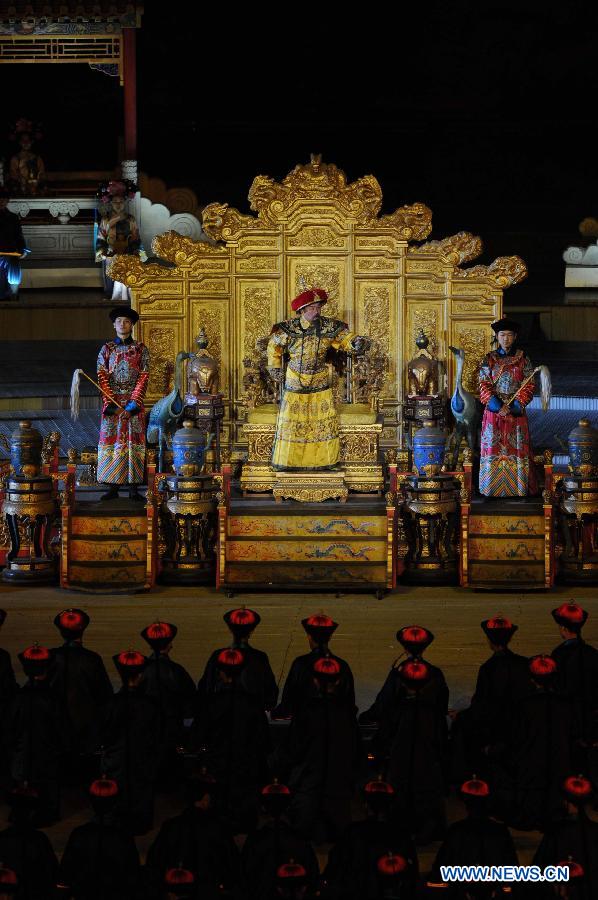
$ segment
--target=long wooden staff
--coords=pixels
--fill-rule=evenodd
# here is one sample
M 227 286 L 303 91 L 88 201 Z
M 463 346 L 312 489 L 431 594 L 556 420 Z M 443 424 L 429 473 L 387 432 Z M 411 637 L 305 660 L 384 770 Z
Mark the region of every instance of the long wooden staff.
M 71 387 L 71 416 L 75 421 L 78 417 L 79 411 L 79 378 L 82 375 L 89 381 L 111 402 L 124 411 L 126 409 L 95 381 L 80 368 L 74 371 Z

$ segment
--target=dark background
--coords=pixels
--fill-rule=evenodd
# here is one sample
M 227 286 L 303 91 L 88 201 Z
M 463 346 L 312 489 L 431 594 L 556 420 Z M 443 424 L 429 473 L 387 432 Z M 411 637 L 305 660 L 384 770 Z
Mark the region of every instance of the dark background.
M 584 216 L 598 215 L 597 162 L 595 131 L 598 104 L 597 21 L 590 3 L 571 2 L 558 8 L 522 1 L 497 3 L 396 6 L 341 7 L 328 14 L 319 6 L 278 6 L 267 12 L 238 13 L 230 7 L 190 10 L 188 4 L 147 2 L 138 41 L 139 164 L 142 171 L 165 180 L 168 186 L 192 186 L 201 202 L 225 201 L 247 213 L 247 190 L 256 173 L 280 178 L 315 151 L 344 170 L 350 180 L 372 172 L 383 187 L 385 212 L 420 199 L 433 209 L 433 238 L 467 229 L 484 237 L 486 263 L 498 255 L 518 253 L 527 260 L 531 277 L 516 292 L 522 301 L 529 291 L 562 288 L 564 268 L 561 255 L 568 243 L 582 241 L 576 227 Z M 22 115 L 43 121 L 44 137 L 40 149 L 49 169 L 106 169 L 118 164 L 122 117 L 122 92 L 116 80 L 82 66 L 3 66 L 2 82 L 12 81 L 2 119 L 7 123 Z M 2 134 L 1 155 L 11 151 Z

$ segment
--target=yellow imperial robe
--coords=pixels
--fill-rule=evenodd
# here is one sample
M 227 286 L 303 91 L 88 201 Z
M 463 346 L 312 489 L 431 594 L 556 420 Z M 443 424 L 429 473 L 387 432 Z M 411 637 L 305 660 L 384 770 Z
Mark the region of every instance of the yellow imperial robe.
M 285 381 L 277 420 L 271 465 L 277 470 L 296 469 L 325 469 L 337 464 L 340 456 L 339 425 L 334 404 L 326 355 L 329 349 L 353 352 L 356 336 L 343 321 L 322 317 L 311 323 L 300 315 L 293 319 L 278 323 L 272 330 L 267 349 L 268 367 L 282 369 L 283 356 L 288 358 Z

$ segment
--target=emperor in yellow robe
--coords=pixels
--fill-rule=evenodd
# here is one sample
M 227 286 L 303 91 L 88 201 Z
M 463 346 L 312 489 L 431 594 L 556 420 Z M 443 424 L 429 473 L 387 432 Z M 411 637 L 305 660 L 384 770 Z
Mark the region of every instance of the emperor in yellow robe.
M 367 343 L 367 339 L 354 334 L 344 322 L 318 315 L 310 320 L 302 311 L 297 317 L 277 324 L 272 330 L 268 345 L 268 366 L 273 376 L 282 371 L 283 356 L 288 355 L 288 362 L 274 439 L 272 465 L 276 470 L 301 469 L 313 470 L 331 468 L 338 463 L 340 455 L 339 430 L 338 419 L 334 404 L 326 355 L 329 348 L 349 352 L 360 351 Z

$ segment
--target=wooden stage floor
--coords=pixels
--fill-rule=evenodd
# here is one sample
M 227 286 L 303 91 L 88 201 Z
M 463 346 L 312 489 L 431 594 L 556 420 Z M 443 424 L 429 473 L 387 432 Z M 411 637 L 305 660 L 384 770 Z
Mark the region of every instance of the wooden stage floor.
M 92 618 L 85 644 L 103 655 L 111 678 L 118 684 L 110 656 L 129 647 L 148 650 L 138 632 L 157 617 L 177 624 L 179 631 L 172 655 L 198 680 L 211 649 L 228 644 L 228 633 L 221 617 L 226 610 L 244 603 L 260 612 L 263 620 L 255 635 L 254 645 L 268 652 L 274 672 L 282 685 L 293 657 L 306 651 L 307 644 L 300 620 L 313 612 L 324 611 L 340 623 L 330 647 L 350 663 L 355 676 L 358 707 L 363 710 L 370 704 L 399 651 L 394 634 L 403 625 L 420 624 L 432 630 L 436 637 L 426 656 L 444 670 L 450 689 L 450 705 L 455 708 L 466 706 L 474 687 L 477 668 L 488 656 L 487 644 L 480 626 L 482 619 L 501 612 L 520 626 L 511 646 L 517 652 L 528 655 L 551 651 L 560 639 L 549 611 L 572 596 L 591 613 L 584 634 L 586 640 L 598 643 L 598 589 L 559 587 L 549 593 L 478 593 L 458 588 L 403 587 L 379 600 L 371 594 L 238 594 L 231 600 L 206 587 L 160 587 L 150 594 L 110 596 L 69 593 L 56 588 L 16 588 L 0 583 L 0 605 L 9 615 L 0 635 L 0 645 L 11 652 L 19 681 L 23 680 L 16 654 L 35 640 L 52 647 L 61 641 L 52 623 L 55 613 L 69 605 L 86 609 Z M 47 831 L 56 849 L 61 851 L 71 829 L 87 818 L 86 801 L 78 792 L 67 792 L 64 798 L 64 820 Z M 515 833 L 522 863 L 529 861 L 539 838 L 537 834 Z M 175 798 L 157 797 L 157 821 L 180 810 Z M 436 844 L 420 851 L 421 866 L 425 870 L 433 857 Z M 449 818 L 453 820 L 463 814 L 458 801 L 449 800 Z M 144 853 L 154 833 L 138 840 L 139 849 Z M 4 822 L 7 810 L 1 806 L 0 815 Z

